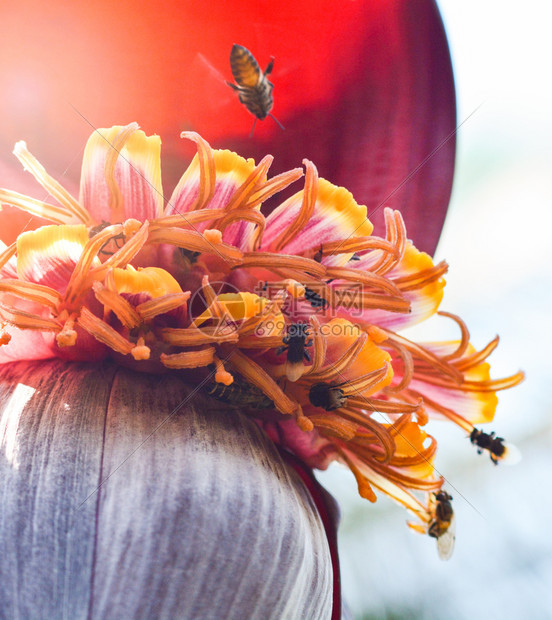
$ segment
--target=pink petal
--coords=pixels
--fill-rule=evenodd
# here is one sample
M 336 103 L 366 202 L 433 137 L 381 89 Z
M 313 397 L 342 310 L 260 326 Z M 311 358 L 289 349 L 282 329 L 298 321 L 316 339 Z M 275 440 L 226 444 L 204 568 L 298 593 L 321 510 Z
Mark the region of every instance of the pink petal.
M 88 231 L 84 225 L 52 225 L 43 227 L 35 231 L 23 233 L 18 237 L 17 246 L 17 271 L 20 279 L 49 286 L 63 293 L 88 240 Z
M 411 303 L 410 313 L 400 313 L 381 310 L 369 310 L 342 312 L 343 316 L 349 316 L 353 319 L 376 325 L 397 331 L 417 324 L 436 313 L 442 300 L 445 280 L 441 277 L 418 288 L 403 291 L 403 297 Z M 417 250 L 411 243 L 407 243 L 404 255 L 400 262 L 387 273 L 386 277 L 392 281 L 433 268 L 434 264 L 431 258 L 426 254 Z M 370 254 L 351 264 L 354 268 L 361 271 L 365 269 L 370 270 L 374 260 Z M 341 282 L 337 281 L 330 285 L 335 287 L 339 286 Z
M 55 357 L 55 350 L 57 347 L 55 341 L 55 334 L 48 332 L 41 332 L 33 330 L 22 330 L 12 327 L 8 327 L 7 330 L 11 336 L 11 340 L 8 344 L 0 346 L 0 364 L 23 360 L 36 360 L 47 359 Z
M 465 391 L 458 389 L 449 389 L 413 379 L 409 385 L 409 389 L 424 397 L 424 407 L 432 418 L 442 419 L 446 417 L 439 409 L 433 406 L 432 402 L 451 410 L 475 425 L 492 421 L 498 401 L 496 394 L 491 391 Z
M 317 250 L 326 243 L 348 238 L 352 236 L 369 236 L 372 232 L 373 228 L 366 216 L 366 207 L 357 204 L 349 191 L 342 187 L 338 187 L 321 178 L 318 184 L 318 193 L 312 216 L 298 234 L 281 248 L 282 252 L 288 254 L 298 254 L 308 249 Z M 280 236 L 298 217 L 302 204 L 304 191 L 302 190 L 287 200 L 269 215 L 266 222 L 266 229 L 263 236 L 262 249 L 266 251 L 275 250 L 275 244 Z M 349 259 L 349 255 L 336 255 L 331 257 L 334 261 L 326 259 L 323 264 L 341 264 Z
M 82 167 L 80 202 L 98 223 L 104 222 L 117 223 L 132 217 L 142 221 L 160 216 L 163 208 L 163 195 L 161 182 L 160 141 L 158 136 L 147 137 L 135 123 L 125 127 L 113 127 L 109 129 L 97 129 L 91 134 L 85 149 Z M 112 157 L 116 157 L 114 173 L 106 171 L 106 165 Z M 113 179 L 121 195 L 113 191 Z

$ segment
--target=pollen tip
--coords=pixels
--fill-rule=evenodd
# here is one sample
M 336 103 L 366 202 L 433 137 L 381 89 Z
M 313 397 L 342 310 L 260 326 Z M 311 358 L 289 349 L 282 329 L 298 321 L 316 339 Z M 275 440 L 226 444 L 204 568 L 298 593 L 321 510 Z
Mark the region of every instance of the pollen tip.
M 141 228 L 142 224 L 139 220 L 132 218 L 128 218 L 123 224 L 123 233 L 126 238 L 132 237 Z
M 429 418 L 428 414 L 423 406 L 422 406 L 417 410 L 415 414 L 416 418 L 416 421 L 419 426 L 424 426 L 428 423 L 429 419 Z
M 360 496 L 375 504 L 377 498 L 375 494 L 367 480 L 360 480 L 358 483 L 358 488 Z
M 19 153 L 24 150 L 27 150 L 27 145 L 25 141 L 24 140 L 20 140 L 14 145 L 13 154 L 17 155 Z
M 4 331 L 3 330 L 0 334 L 0 346 L 8 344 L 11 340 L 11 336 L 8 332 Z
M 134 347 L 131 351 L 133 358 L 137 361 L 144 360 L 148 360 L 150 357 L 151 351 L 149 347 L 145 345 L 139 345 Z
M 56 341 L 58 346 L 60 347 L 75 346 L 77 339 L 77 332 L 73 329 L 67 329 L 62 331 L 56 335 Z
M 221 383 L 227 386 L 231 385 L 233 383 L 234 379 L 233 375 L 224 369 L 223 371 L 217 371 L 215 375 L 215 380 L 217 383 Z
M 383 342 L 388 339 L 387 333 L 380 328 L 374 325 L 368 326 L 368 334 L 373 341 L 378 344 Z
M 297 416 L 297 425 L 301 430 L 306 432 L 307 433 L 313 430 L 314 429 L 314 425 L 311 420 L 301 413 Z
M 206 229 L 203 234 L 204 238 L 209 242 L 214 244 L 218 244 L 222 243 L 222 231 L 215 229 Z

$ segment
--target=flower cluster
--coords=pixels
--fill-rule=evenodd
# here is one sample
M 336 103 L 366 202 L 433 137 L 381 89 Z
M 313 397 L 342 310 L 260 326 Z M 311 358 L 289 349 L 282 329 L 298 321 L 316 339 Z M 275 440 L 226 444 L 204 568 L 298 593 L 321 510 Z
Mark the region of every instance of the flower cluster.
M 318 177 L 316 167 L 306 159 L 301 167 L 268 179 L 271 156 L 256 163 L 227 150 L 215 150 L 195 132 L 181 134 L 197 144 L 197 153 L 166 204 L 161 186 L 160 139 L 146 136 L 135 124 L 93 132 L 86 146 L 78 201 L 44 170 L 22 141 L 15 146 L 15 154 L 58 204 L 52 204 L 0 189 L 0 202 L 44 219 L 43 227 L 20 233 L 13 245 L 0 247 L 0 361 L 61 357 L 71 360 L 101 360 L 108 356 L 146 372 L 168 371 L 184 373 L 207 394 L 256 417 L 270 437 L 314 467 L 324 468 L 335 459 L 347 465 L 355 476 L 361 496 L 375 502 L 377 488 L 402 504 L 420 519 L 414 528 L 438 537 L 445 532 L 451 515 L 442 508 L 449 498 L 432 466 L 437 443 L 423 428 L 429 418 L 447 418 L 461 427 L 480 450 L 487 450 L 496 463 L 508 452 L 503 440 L 473 426 L 493 419 L 498 391 L 518 384 L 523 374 L 492 381 L 486 359 L 498 343 L 497 338 L 479 352 L 470 345 L 468 329 L 458 316 L 439 311 L 458 325 L 462 337 L 456 342 L 418 344 L 396 332 L 437 313 L 443 294 L 447 266 L 418 251 L 408 239 L 400 212 L 385 210 L 386 237 L 375 236 L 365 210 L 347 190 Z M 266 216 L 261 211 L 262 203 L 304 176 L 304 187 Z

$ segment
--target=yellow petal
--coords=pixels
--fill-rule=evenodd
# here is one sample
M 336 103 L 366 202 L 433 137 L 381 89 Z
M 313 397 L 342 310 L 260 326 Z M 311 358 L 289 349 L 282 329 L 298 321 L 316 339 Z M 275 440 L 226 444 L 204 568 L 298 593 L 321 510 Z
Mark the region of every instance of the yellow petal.
M 125 269 L 117 268 L 113 269 L 112 274 L 112 281 L 110 278 L 110 289 L 112 285 L 118 294 L 126 293 L 135 294 L 144 293 L 148 295 L 152 298 L 160 297 L 168 294 L 183 293 L 178 283 L 172 275 L 162 268 L 152 267 L 134 269 L 134 268 L 128 265 Z
M 85 225 L 51 225 L 20 234 L 17 240 L 17 269 L 20 279 L 47 285 L 58 290 L 64 288 L 63 284 L 68 282 L 74 268 L 82 253 L 84 248 L 88 241 L 88 231 Z

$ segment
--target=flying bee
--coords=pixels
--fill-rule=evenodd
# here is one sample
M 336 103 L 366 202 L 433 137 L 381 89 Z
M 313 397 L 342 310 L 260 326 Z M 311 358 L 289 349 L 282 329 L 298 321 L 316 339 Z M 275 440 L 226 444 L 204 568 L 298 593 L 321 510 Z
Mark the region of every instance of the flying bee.
M 275 354 L 279 355 L 287 350 L 286 376 L 290 381 L 294 382 L 298 380 L 303 372 L 303 361 L 311 361 L 310 355 L 305 348 L 311 346 L 313 342 L 309 337 L 309 325 L 305 323 L 293 323 L 288 327 L 286 336 L 283 339 L 284 346 L 278 348 Z
M 272 95 L 273 85 L 268 79 L 268 75 L 273 71 L 274 57 L 270 57 L 270 61 L 264 72 L 261 72 L 259 65 L 254 57 L 248 49 L 240 45 L 234 44 L 230 54 L 230 60 L 231 70 L 236 83 L 227 82 L 228 86 L 238 93 L 239 100 L 255 118 L 250 137 L 253 134 L 257 120 L 263 120 L 269 115 L 277 124 L 283 130 L 283 126 L 270 112 L 273 106 L 273 99 Z
M 258 387 L 244 380 L 234 377 L 234 381 L 230 385 L 214 382 L 208 384 L 205 388 L 206 393 L 217 400 L 223 402 L 232 407 L 256 409 L 267 409 L 275 407 L 273 401 Z
M 480 455 L 484 450 L 488 451 L 492 462 L 497 466 L 499 461 L 502 462 L 506 459 L 509 464 L 513 464 L 521 458 L 519 451 L 515 446 L 506 443 L 502 437 L 497 437 L 495 432 L 486 433 L 474 427 L 469 437 L 472 444 L 477 445 L 477 451 Z
M 445 491 L 440 491 L 434 494 L 435 505 L 433 518 L 428 527 L 428 535 L 436 539 L 438 552 L 440 559 L 445 560 L 449 559 L 452 555 L 454 547 L 455 537 L 455 521 L 454 512 L 451 504 L 452 496 Z
M 320 407 L 327 411 L 331 411 L 337 409 L 346 405 L 347 401 L 344 391 L 341 387 L 344 384 L 334 385 L 329 383 L 321 382 L 312 385 L 309 391 L 309 400 L 313 406 Z

